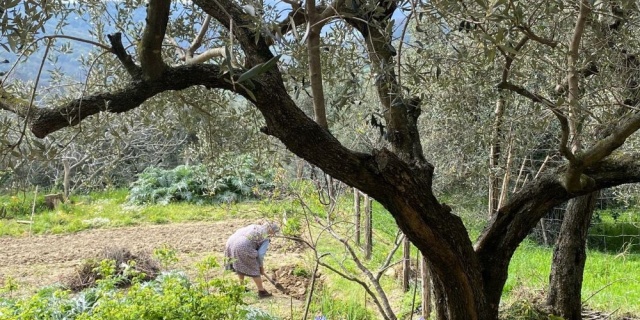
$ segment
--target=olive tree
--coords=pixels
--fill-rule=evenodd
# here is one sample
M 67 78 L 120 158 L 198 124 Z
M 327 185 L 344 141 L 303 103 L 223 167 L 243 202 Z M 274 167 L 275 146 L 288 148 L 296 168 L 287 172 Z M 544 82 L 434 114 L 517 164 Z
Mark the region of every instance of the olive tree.
M 427 259 L 433 279 L 438 319 L 496 319 L 502 290 L 507 278 L 509 261 L 518 246 L 546 212 L 555 205 L 600 189 L 640 180 L 640 155 L 632 150 L 620 150 L 624 143 L 640 126 L 640 115 L 632 111 L 603 124 L 609 129 L 601 138 L 584 141 L 581 150 L 572 150 L 570 143 L 573 127 L 586 118 L 578 91 L 581 66 L 586 53 L 580 45 L 591 2 L 584 0 L 566 6 L 542 1 L 533 7 L 529 2 L 477 0 L 469 4 L 456 1 L 404 2 L 392 0 L 339 0 L 302 4 L 292 1 L 285 1 L 292 9 L 286 17 L 265 14 L 261 3 L 249 1 L 217 0 L 193 0 L 190 11 L 208 14 L 214 40 L 206 50 L 200 52 L 197 40 L 177 63 L 162 47 L 171 42 L 167 27 L 172 19 L 170 0 L 150 0 L 146 9 L 146 18 L 134 48 L 123 46 L 121 32 L 108 35 L 108 44 L 99 45 L 119 60 L 129 79 L 64 103 L 35 107 L 32 102 L 26 104 L 3 95 L 0 108 L 22 116 L 35 136 L 41 138 L 61 129 L 76 125 L 101 112 L 124 113 L 139 107 L 153 97 L 194 87 L 226 91 L 244 98 L 256 107 L 264 119 L 262 133 L 277 138 L 291 151 L 334 177 L 370 195 L 388 210 L 402 231 Z M 552 63 L 543 65 L 531 60 L 531 72 L 547 70 L 549 66 L 557 67 L 566 79 L 568 96 L 548 97 L 548 89 L 534 85 L 535 76 L 518 73 L 498 81 L 499 88 L 526 98 L 555 118 L 558 150 L 565 160 L 564 164 L 547 170 L 520 188 L 492 216 L 479 238 L 473 244 L 462 221 L 449 206 L 439 200 L 433 189 L 435 167 L 424 155 L 418 123 L 421 113 L 430 113 L 430 97 L 411 96 L 398 81 L 397 60 L 402 57 L 392 38 L 395 11 L 411 11 L 418 16 L 428 7 L 436 9 L 436 15 L 459 14 L 465 28 L 479 28 L 485 36 L 471 41 L 483 47 L 485 39 L 494 45 L 483 54 L 516 58 L 523 49 L 523 43 L 535 48 L 548 47 L 552 42 L 565 43 L 567 50 L 549 54 Z M 309 25 L 309 21 L 335 21 L 360 38 L 368 61 L 365 67 L 373 73 L 379 101 L 378 109 L 384 120 L 389 147 L 362 152 L 351 149 L 324 126 L 317 123 L 297 105 L 287 84 L 288 70 L 282 66 L 296 58 L 279 54 L 288 41 L 301 34 L 300 43 L 312 31 L 317 35 L 317 25 Z M 553 15 L 555 20 L 574 26 L 570 28 L 545 29 L 536 24 L 542 14 Z M 609 90 L 607 104 L 631 109 L 635 107 L 619 97 L 619 90 Z M 141 5 L 139 1 L 124 1 L 127 6 Z M 537 122 L 539 115 L 531 114 L 529 122 Z M 629 6 L 630 13 L 637 14 L 637 8 Z M 614 73 L 613 68 L 600 71 Z M 423 125 L 439 125 L 432 121 Z

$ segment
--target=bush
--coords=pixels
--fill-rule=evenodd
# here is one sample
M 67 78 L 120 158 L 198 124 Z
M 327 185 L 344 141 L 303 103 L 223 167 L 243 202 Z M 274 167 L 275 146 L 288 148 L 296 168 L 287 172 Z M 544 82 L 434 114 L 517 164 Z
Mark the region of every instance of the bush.
M 10 196 L 0 196 L 0 218 L 3 218 L 26 216 L 30 215 L 33 209 L 34 201 L 33 195 L 18 196 L 16 195 Z M 44 200 L 44 196 L 38 196 L 35 200 L 35 213 L 46 211 L 48 209 L 46 205 Z
M 223 202 L 227 203 L 239 201 L 246 199 L 257 198 L 265 191 L 273 189 L 272 175 L 267 173 L 263 175 L 254 172 L 255 164 L 253 158 L 246 156 L 240 158 L 237 163 L 232 163 L 222 168 L 216 168 L 210 174 L 204 166 L 191 166 L 181 165 L 171 170 L 149 167 L 140 174 L 137 181 L 132 184 L 130 189 L 129 202 L 135 204 L 167 204 L 173 202 L 187 202 L 199 204 Z
M 251 156 L 242 156 L 236 158 L 227 165 L 221 168 L 214 168 L 214 174 L 216 177 L 213 182 L 212 190 L 214 195 L 214 202 L 220 202 L 227 203 L 240 201 L 246 199 L 259 198 L 264 191 L 269 191 L 274 188 L 272 172 L 266 172 L 261 174 L 256 172 L 257 165 Z
M 146 253 L 133 254 L 129 250 L 120 248 L 112 248 L 102 252 L 99 259 L 85 261 L 75 272 L 64 279 L 64 286 L 68 289 L 74 292 L 78 292 L 87 288 L 95 286 L 100 281 L 104 281 L 108 278 L 114 287 L 126 287 L 138 281 L 148 281 L 155 278 L 158 274 L 160 269 L 160 263 L 156 260 Z
M 149 167 L 145 169 L 131 187 L 129 197 L 129 202 L 137 204 L 154 203 L 165 204 L 182 201 L 197 203 L 205 202 L 209 193 L 207 175 L 206 169 L 202 166 L 192 166 L 182 165 L 170 170 L 166 170 L 154 167 Z

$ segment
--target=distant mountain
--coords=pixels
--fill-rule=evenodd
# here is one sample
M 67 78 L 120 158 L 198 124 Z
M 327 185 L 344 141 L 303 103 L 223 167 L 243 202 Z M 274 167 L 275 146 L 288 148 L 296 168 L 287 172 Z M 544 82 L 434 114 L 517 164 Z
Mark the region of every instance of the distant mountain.
M 42 76 L 40 80 L 40 86 L 43 87 L 48 85 L 50 78 L 49 72 L 57 68 L 63 74 L 74 79 L 82 80 L 86 76 L 86 72 L 80 66 L 79 59 L 97 48 L 86 43 L 65 39 L 56 39 L 54 46 L 58 48 L 69 43 L 71 50 L 63 54 L 52 50 L 49 55 L 50 59 L 44 61 Z M 36 36 L 41 37 L 49 35 L 63 35 L 70 36 L 102 43 L 106 43 L 106 39 L 97 39 L 88 32 L 94 28 L 87 16 L 81 16 L 75 13 L 70 13 L 65 20 L 65 25 L 59 30 L 55 30 L 59 20 L 52 19 L 45 24 L 45 31 Z M 33 81 L 35 80 L 42 61 L 45 50 L 45 43 L 41 40 L 38 50 L 27 57 L 22 57 L 20 61 L 8 79 L 16 79 L 24 81 Z M 7 72 L 20 56 L 18 54 L 6 53 L 0 53 L 0 61 L 7 59 L 9 63 L 0 65 L 0 71 Z M 144 8 L 141 8 L 134 13 L 134 19 L 144 19 Z M 108 13 L 115 10 L 113 2 L 107 2 Z M 107 28 L 107 33 L 112 33 L 116 31 L 115 27 Z
M 58 39 L 55 46 L 59 47 L 66 43 L 70 43 L 72 50 L 65 54 L 56 54 L 55 64 L 50 61 L 45 61 L 42 76 L 40 80 L 40 86 L 44 87 L 48 85 L 50 79 L 49 72 L 57 68 L 63 75 L 82 81 L 86 75 L 85 69 L 79 67 L 79 60 L 81 56 L 87 55 L 90 51 L 95 49 L 92 45 L 80 42 L 63 39 Z M 98 42 L 106 43 L 106 39 L 95 39 L 89 33 L 94 27 L 89 21 L 88 17 L 72 13 L 65 19 L 66 25 L 60 30 L 56 32 L 55 28 L 59 21 L 53 20 L 48 21 L 45 26 L 45 31 L 38 36 L 57 34 L 61 34 L 81 38 Z M 28 57 L 20 59 L 22 60 L 11 75 L 9 79 L 16 79 L 24 81 L 31 81 L 35 80 L 41 63 L 44 52 L 44 43 L 41 43 L 39 49 Z M 396 21 L 393 35 L 394 39 L 400 38 L 402 33 L 402 28 L 406 22 L 404 15 L 399 10 L 393 15 Z M 0 62 L 6 59 L 10 62 L 5 64 L 0 64 L 0 72 L 7 72 L 19 57 L 12 53 L 0 53 Z M 145 17 L 145 8 L 142 7 L 133 13 L 134 21 L 143 21 Z M 111 1 L 107 1 L 107 8 L 106 13 L 112 16 L 115 16 L 117 2 Z M 106 33 L 112 33 L 116 32 L 115 26 L 107 27 Z M 286 7 L 281 7 L 281 12 Z M 127 46 L 126 39 L 124 45 Z

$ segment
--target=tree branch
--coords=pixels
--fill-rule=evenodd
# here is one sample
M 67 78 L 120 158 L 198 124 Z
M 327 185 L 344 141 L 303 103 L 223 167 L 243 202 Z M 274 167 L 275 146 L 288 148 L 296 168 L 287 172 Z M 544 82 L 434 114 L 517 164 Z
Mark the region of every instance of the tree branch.
M 565 114 L 557 108 L 553 102 L 546 98 L 538 94 L 529 91 L 523 87 L 504 81 L 499 83 L 497 87 L 501 89 L 507 89 L 529 99 L 534 102 L 541 103 L 546 106 L 556 117 L 560 122 L 562 133 L 561 137 L 560 150 L 568 159 L 575 160 L 574 156 L 567 147 L 570 134 L 570 129 L 568 120 Z
M 552 40 L 541 37 L 536 35 L 529 27 L 524 25 L 517 26 L 517 28 L 521 30 L 528 38 L 541 44 L 546 45 L 554 49 L 557 47 L 558 43 L 557 41 Z
M 216 0 L 212 1 L 206 0 L 193 0 L 194 5 L 195 4 L 217 21 L 233 34 L 244 51 L 246 59 L 245 66 L 250 67 L 267 61 L 273 57 L 273 55 L 269 48 L 269 43 L 273 43 L 271 39 L 267 39 L 266 35 L 261 34 L 259 30 L 255 27 L 254 17 L 248 14 L 236 2 L 229 0 Z
M 150 0 L 148 4 L 147 11 L 146 23 L 138 50 L 142 69 L 143 77 L 146 80 L 153 80 L 158 79 L 167 67 L 162 58 L 162 46 L 169 17 L 171 0 Z
M 87 117 L 102 111 L 116 113 L 126 112 L 137 107 L 145 101 L 159 93 L 171 90 L 182 90 L 195 85 L 203 85 L 209 88 L 221 88 L 229 90 L 234 90 L 231 82 L 225 81 L 219 67 L 214 65 L 201 65 L 189 65 L 170 68 L 158 79 L 150 81 L 133 81 L 124 88 L 114 92 L 97 94 L 74 100 L 55 108 L 36 108 L 31 123 L 31 130 L 36 137 L 42 138 L 51 133 L 65 127 L 75 125 Z M 236 87 L 237 92 L 249 98 L 246 92 Z
M 202 44 L 205 35 L 209 27 L 209 25 L 211 20 L 211 16 L 207 15 L 204 21 L 198 34 L 194 39 L 190 45 L 186 52 L 186 60 L 192 59 L 196 50 L 199 49 Z
M 576 67 L 578 62 L 580 45 L 586 24 L 587 16 L 591 13 L 591 8 L 588 0 L 582 0 L 580 3 L 580 9 L 567 55 L 567 62 L 568 68 L 567 79 L 569 115 L 568 120 L 570 141 L 571 147 L 568 141 L 563 141 L 560 147 L 560 151 L 563 156 L 569 160 L 569 167 L 564 176 L 563 181 L 565 187 L 570 192 L 575 192 L 585 188 L 588 181 L 587 177 L 583 177 L 582 173 L 584 166 L 582 157 L 576 157 L 574 153 L 581 149 L 581 145 L 579 127 L 583 120 L 580 110 L 579 101 L 579 76 L 580 72 Z
M 506 81 L 501 81 L 496 87 L 500 89 L 505 89 L 511 91 L 529 99 L 534 102 L 541 103 L 546 106 L 550 108 L 556 108 L 555 103 L 544 97 L 538 94 L 529 91 L 523 87 Z
M 196 56 L 192 56 L 191 58 L 187 57 L 185 60 L 185 64 L 192 64 L 203 63 L 215 57 L 225 57 L 231 59 L 232 63 L 236 60 L 231 57 L 226 57 L 226 51 L 224 47 L 214 48 L 209 49 L 202 53 Z
M 598 142 L 582 154 L 583 166 L 586 167 L 590 166 L 608 156 L 625 142 L 627 138 L 640 129 L 640 113 L 631 114 L 628 119 L 614 128 L 608 136 Z
M 142 71 L 141 67 L 136 64 L 135 63 L 130 55 L 126 51 L 122 43 L 121 38 L 122 34 L 118 32 L 114 34 L 107 36 L 110 42 L 112 47 L 112 51 L 118 59 L 122 64 L 129 75 L 134 79 L 141 79 Z

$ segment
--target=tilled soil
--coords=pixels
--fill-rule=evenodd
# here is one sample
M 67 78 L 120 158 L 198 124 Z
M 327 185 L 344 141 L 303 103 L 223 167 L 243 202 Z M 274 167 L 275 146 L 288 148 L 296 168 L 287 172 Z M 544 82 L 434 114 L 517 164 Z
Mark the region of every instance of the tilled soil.
M 97 257 L 104 249 L 125 248 L 133 252 L 150 252 L 166 245 L 175 250 L 180 261 L 174 268 L 191 271 L 195 262 L 210 254 L 221 258 L 226 240 L 235 230 L 252 222 L 245 220 L 227 220 L 212 223 L 207 222 L 136 226 L 110 229 L 97 229 L 62 235 L 43 235 L 17 238 L 11 237 L 0 237 L 0 285 L 10 277 L 17 281 L 21 289 L 19 293 L 26 294 L 40 287 L 56 283 L 75 270 L 84 260 Z M 290 251 L 289 240 L 281 239 L 274 239 L 270 251 L 267 255 L 265 262 L 268 268 L 285 265 L 289 263 L 294 264 L 301 258 L 300 253 Z M 265 280 L 265 285 L 269 288 Z

